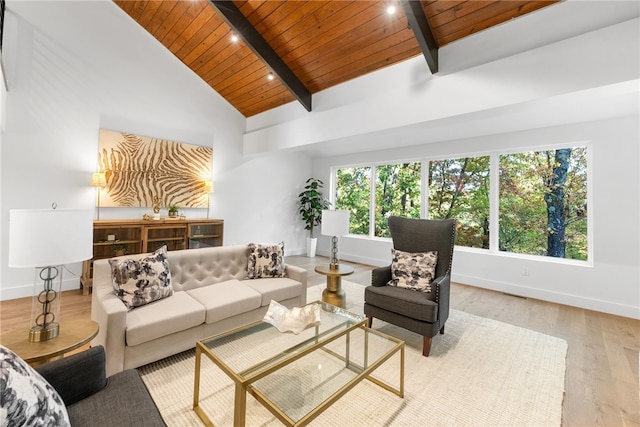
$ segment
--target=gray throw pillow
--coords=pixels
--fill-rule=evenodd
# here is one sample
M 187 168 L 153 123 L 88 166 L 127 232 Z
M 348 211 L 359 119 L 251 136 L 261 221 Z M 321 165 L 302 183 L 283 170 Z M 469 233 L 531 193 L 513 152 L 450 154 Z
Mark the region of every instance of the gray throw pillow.
M 389 286 L 396 286 L 422 292 L 431 292 L 431 283 L 435 277 L 435 271 L 437 260 L 437 251 L 432 251 L 420 253 L 411 253 L 398 250 L 392 248 L 392 260 L 391 269 L 392 279 L 388 283 Z

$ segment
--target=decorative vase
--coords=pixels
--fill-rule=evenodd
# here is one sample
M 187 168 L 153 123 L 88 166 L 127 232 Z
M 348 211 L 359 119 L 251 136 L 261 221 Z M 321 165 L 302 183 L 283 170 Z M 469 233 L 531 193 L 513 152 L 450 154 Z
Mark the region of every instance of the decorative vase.
M 306 240 L 306 249 L 307 257 L 311 258 L 315 257 L 316 251 L 317 242 L 317 238 L 313 238 L 307 237 Z

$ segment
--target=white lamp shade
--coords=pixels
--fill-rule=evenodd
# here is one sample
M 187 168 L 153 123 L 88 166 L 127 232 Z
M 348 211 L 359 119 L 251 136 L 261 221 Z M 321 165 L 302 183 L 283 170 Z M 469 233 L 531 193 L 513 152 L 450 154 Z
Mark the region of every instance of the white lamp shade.
M 329 236 L 341 236 L 349 233 L 349 211 L 345 210 L 322 210 L 321 229 L 321 234 Z
M 9 247 L 9 255 L 8 266 L 16 268 L 53 266 L 78 262 L 92 258 L 93 254 L 92 240 L 93 228 L 93 214 L 92 210 L 52 209 L 47 210 L 26 209 L 22 210 L 10 210 Z

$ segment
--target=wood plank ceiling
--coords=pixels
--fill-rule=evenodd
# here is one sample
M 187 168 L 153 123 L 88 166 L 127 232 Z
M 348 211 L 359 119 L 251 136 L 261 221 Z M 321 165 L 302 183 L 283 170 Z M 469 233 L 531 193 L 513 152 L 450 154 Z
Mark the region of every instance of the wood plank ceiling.
M 301 85 L 303 91 L 313 94 L 333 86 L 423 53 L 414 29 L 410 28 L 406 10 L 417 5 L 406 0 L 368 1 L 359 0 L 302 1 L 251 0 L 232 2 L 231 8 L 237 9 L 275 53 Z M 247 43 L 248 28 L 232 29 L 218 9 L 223 2 L 203 0 L 114 0 L 114 2 L 247 118 L 298 99 L 280 71 L 265 63 Z M 553 0 L 543 1 L 423 0 L 419 3 L 426 19 L 436 49 L 454 41 L 557 2 Z M 386 12 L 389 5 L 395 5 L 396 13 L 392 15 Z M 240 37 L 238 41 L 231 40 L 234 34 Z M 276 78 L 268 79 L 271 72 Z

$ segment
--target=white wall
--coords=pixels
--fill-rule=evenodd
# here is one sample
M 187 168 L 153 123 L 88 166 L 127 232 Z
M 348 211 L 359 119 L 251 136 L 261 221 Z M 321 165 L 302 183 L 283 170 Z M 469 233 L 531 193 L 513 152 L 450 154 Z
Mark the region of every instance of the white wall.
M 476 65 L 448 74 L 431 76 L 420 57 L 325 91 L 314 98 L 315 112 L 296 115 L 297 106 L 288 105 L 249 119 L 243 143 L 246 154 L 276 150 L 303 150 L 314 153 L 313 174 L 329 183 L 331 167 L 369 162 L 381 162 L 429 157 L 453 157 L 516 147 L 533 148 L 546 145 L 587 142 L 591 144 L 592 170 L 589 212 L 592 222 L 591 265 L 581 265 L 456 248 L 452 280 L 478 286 L 640 319 L 640 226 L 639 187 L 640 34 L 637 3 L 616 4 L 629 9 L 617 22 L 607 21 L 602 28 L 589 25 L 587 31 L 502 58 L 489 61 L 469 58 Z M 341 258 L 377 265 L 389 264 L 390 240 L 343 237 L 340 243 Z M 564 20 L 581 20 L 583 10 L 591 17 L 594 7 L 604 13 L 614 7 L 608 2 L 566 2 L 562 7 L 574 11 L 554 21 L 559 28 Z M 462 55 L 480 56 L 485 54 L 477 42 L 475 51 L 465 49 L 464 43 L 449 47 L 443 61 Z M 514 37 L 493 37 L 516 22 L 488 30 L 473 37 L 499 40 L 508 45 Z M 328 255 L 329 239 L 322 237 L 317 252 Z M 541 36 L 533 29 L 522 38 Z M 292 113 L 289 121 L 284 113 Z
M 522 257 L 456 247 L 452 275 L 454 281 L 525 296 L 636 318 L 640 318 L 640 203 L 638 198 L 640 141 L 638 115 L 620 118 L 459 140 L 446 141 L 397 149 L 318 159 L 314 160 L 313 172 L 328 183 L 330 167 L 366 162 L 381 162 L 410 159 L 456 157 L 479 153 L 487 154 L 504 149 L 520 148 L 529 149 L 551 144 L 589 143 L 592 169 L 588 179 L 592 185 L 589 204 L 589 214 L 592 218 L 593 246 L 590 251 L 592 265 L 577 265 L 549 260 L 544 257 Z M 370 239 L 346 236 L 339 241 L 341 258 L 376 265 L 388 265 L 391 245 L 389 239 Z M 329 250 L 329 239 L 321 238 L 318 252 L 327 254 Z M 523 275 L 525 266 L 530 271 L 528 276 Z
M 213 176 L 215 191 L 211 198 L 210 217 L 225 219 L 225 244 L 246 243 L 250 241 L 285 241 L 287 252 L 304 251 L 303 223 L 296 217 L 295 202 L 310 169 L 310 159 L 302 153 L 269 154 L 251 159 L 243 158 L 241 148 L 246 119 L 202 81 L 111 1 L 62 2 L 58 1 L 7 2 L 3 61 L 9 85 L 6 101 L 6 120 L 1 138 L 1 243 L 0 299 L 8 299 L 30 295 L 32 290 L 33 271 L 7 267 L 8 231 L 8 210 L 23 208 L 47 208 L 55 201 L 60 208 L 92 208 L 95 204 L 96 190 L 89 186 L 91 175 L 97 168 L 98 133 L 100 128 L 123 131 L 199 145 L 212 146 L 214 151 Z M 147 209 L 101 208 L 100 218 L 141 218 Z M 65 289 L 79 288 L 78 278 L 66 273 Z M 205 208 L 186 211 L 188 217 L 205 217 Z M 80 264 L 68 266 L 74 274 L 80 275 Z

